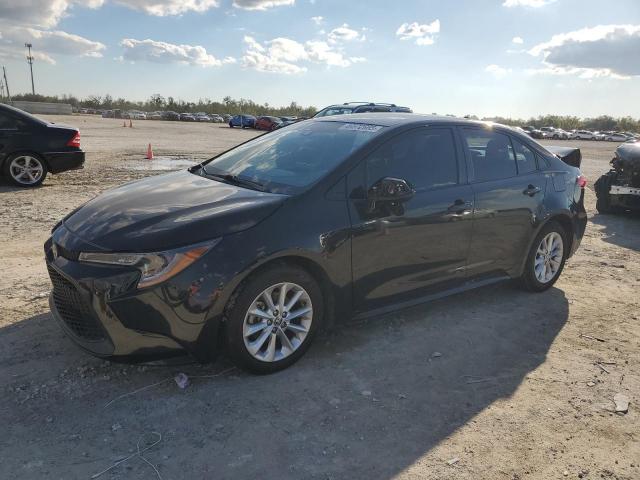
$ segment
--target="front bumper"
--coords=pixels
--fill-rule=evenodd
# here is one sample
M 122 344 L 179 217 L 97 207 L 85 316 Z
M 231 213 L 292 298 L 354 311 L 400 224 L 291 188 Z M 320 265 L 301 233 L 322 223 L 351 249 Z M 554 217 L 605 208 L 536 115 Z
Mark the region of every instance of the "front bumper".
M 50 297 L 51 312 L 66 334 L 83 349 L 99 357 L 127 361 L 148 360 L 188 353 L 201 361 L 209 361 L 215 359 L 220 317 L 213 315 L 211 305 L 203 305 L 202 298 L 188 281 L 193 278 L 188 269 L 164 284 L 141 290 L 136 289 L 139 272 L 135 269 L 104 265 L 93 265 L 77 261 L 77 250 L 71 250 L 62 246 L 72 243 L 64 239 L 72 234 L 62 226 L 57 229 L 45 245 L 46 264 L 53 287 Z
M 48 165 L 50 172 L 54 174 L 60 173 L 65 171 L 81 169 L 84 167 L 85 157 L 85 152 L 81 150 L 73 150 L 75 151 L 59 152 L 50 152 L 43 155 Z

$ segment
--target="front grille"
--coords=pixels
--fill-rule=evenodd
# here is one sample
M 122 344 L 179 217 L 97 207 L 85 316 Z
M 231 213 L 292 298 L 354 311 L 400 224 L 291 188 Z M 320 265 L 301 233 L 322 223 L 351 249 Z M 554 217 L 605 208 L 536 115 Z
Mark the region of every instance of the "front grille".
M 48 265 L 49 274 L 53 285 L 53 301 L 60 316 L 69 329 L 79 337 L 91 341 L 103 340 L 105 337 L 104 333 L 87 304 L 78 290 L 72 283 L 67 280 L 54 269 Z

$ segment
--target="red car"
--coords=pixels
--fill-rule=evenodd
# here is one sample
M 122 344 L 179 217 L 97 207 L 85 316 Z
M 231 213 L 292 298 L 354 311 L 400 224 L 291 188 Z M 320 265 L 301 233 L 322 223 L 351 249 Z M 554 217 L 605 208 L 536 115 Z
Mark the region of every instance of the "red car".
M 278 128 L 278 126 L 283 122 L 280 118 L 272 116 L 261 116 L 256 120 L 254 128 L 259 130 L 272 131 Z

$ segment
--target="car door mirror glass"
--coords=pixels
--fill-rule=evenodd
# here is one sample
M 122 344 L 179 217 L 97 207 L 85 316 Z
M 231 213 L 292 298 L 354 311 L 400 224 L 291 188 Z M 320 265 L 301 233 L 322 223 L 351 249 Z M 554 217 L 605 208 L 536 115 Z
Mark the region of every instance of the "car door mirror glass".
M 385 177 L 380 179 L 371 186 L 368 192 L 368 197 L 370 201 L 385 202 L 406 202 L 414 196 L 415 191 L 411 185 L 406 180 L 392 177 Z

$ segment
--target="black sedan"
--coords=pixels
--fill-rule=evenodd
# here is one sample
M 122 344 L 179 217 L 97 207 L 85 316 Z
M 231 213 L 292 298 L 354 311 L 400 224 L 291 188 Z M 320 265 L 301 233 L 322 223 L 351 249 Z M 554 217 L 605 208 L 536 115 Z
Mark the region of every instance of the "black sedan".
M 0 171 L 15 185 L 23 187 L 33 187 L 41 184 L 49 173 L 55 174 L 70 170 L 82 168 L 85 160 L 84 152 L 80 148 L 80 135 L 78 129 L 72 127 L 46 122 L 23 111 L 0 103 Z
M 567 148 L 555 155 L 523 134 L 507 127 L 457 119 L 403 114 L 359 114 L 308 120 L 251 140 L 191 169 L 145 179 L 104 193 L 64 218 L 53 230 L 44 250 L 53 287 L 50 303 L 52 312 L 69 335 L 88 351 L 107 358 L 144 358 L 187 351 L 200 361 L 212 361 L 222 340 L 235 363 L 254 372 L 272 372 L 288 366 L 301 357 L 320 328 L 351 316 L 366 317 L 506 279 L 517 279 L 526 290 L 541 292 L 552 286 L 581 241 L 587 222 L 583 202 L 585 182 L 579 171 L 579 151 Z

